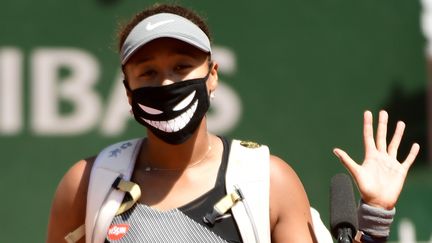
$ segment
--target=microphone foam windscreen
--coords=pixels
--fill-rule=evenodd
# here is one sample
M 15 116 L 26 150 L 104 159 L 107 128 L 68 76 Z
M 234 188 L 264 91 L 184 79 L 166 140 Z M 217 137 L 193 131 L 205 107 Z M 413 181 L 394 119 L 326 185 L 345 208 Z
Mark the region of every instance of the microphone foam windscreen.
M 358 223 L 357 216 L 357 208 L 354 195 L 352 183 L 350 178 L 347 174 L 341 173 L 333 176 L 331 180 L 330 195 L 330 222 L 331 232 L 334 237 L 337 238 L 338 230 L 340 228 L 351 228 L 352 232 L 356 232 Z

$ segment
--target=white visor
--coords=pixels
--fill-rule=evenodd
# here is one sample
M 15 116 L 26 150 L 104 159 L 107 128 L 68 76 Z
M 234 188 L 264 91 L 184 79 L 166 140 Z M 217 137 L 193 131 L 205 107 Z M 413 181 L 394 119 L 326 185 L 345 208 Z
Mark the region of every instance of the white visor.
M 177 39 L 192 45 L 207 53 L 211 53 L 210 41 L 206 34 L 196 25 L 189 20 L 181 16 L 169 13 L 159 13 L 144 19 L 133 28 L 127 37 L 121 49 L 120 58 L 123 66 L 135 52 L 141 47 L 147 43 L 157 38 L 168 37 Z

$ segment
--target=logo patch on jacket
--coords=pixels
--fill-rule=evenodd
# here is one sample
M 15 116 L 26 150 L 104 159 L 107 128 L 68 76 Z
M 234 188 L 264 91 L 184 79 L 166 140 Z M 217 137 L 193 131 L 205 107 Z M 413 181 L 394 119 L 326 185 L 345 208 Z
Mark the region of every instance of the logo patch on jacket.
M 108 230 L 108 234 L 107 237 L 109 240 L 113 240 L 113 241 L 121 239 L 127 232 L 129 228 L 129 225 L 127 224 L 114 224 L 116 225 L 111 225 Z
M 241 145 L 247 148 L 257 148 L 261 146 L 261 145 L 255 142 L 251 141 L 241 141 L 240 144 Z

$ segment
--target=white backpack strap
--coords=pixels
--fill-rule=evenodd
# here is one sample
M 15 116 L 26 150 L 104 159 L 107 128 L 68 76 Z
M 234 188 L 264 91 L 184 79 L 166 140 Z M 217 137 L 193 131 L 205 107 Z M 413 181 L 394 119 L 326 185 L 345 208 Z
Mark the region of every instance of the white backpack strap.
M 231 209 L 238 226 L 242 238 L 245 243 L 265 242 L 266 243 L 271 241 L 270 231 L 269 210 L 269 184 L 270 176 L 269 165 L 270 160 L 268 147 L 251 142 L 233 140 L 231 147 L 226 176 L 226 184 L 227 194 L 234 193 L 237 187 L 242 195 L 241 201 L 237 203 Z M 315 209 L 310 207 L 316 240 L 320 243 L 332 243 L 333 241 L 330 233 L 322 221 L 319 214 Z
M 263 145 L 259 145 L 253 142 L 233 140 L 231 145 L 226 176 L 226 185 L 227 195 L 237 190 L 242 196 L 241 202 L 236 203 L 231 209 L 238 226 L 243 242 L 248 243 L 271 243 L 270 228 L 269 203 L 270 177 L 269 163 L 270 155 L 268 147 Z
M 320 215 L 318 211 L 312 207 L 310 207 L 311 214 L 312 218 L 313 226 L 315 237 L 318 243 L 333 243 L 333 241 L 332 237 L 330 233 L 322 221 Z
M 86 242 L 91 243 L 103 243 L 106 237 L 107 231 L 124 197 L 124 192 L 112 188 L 113 183 L 119 177 L 125 180 L 130 180 L 131 175 L 135 164 L 136 157 L 139 151 L 142 139 L 135 139 L 114 144 L 108 147 L 101 152 L 96 159 L 93 166 L 90 178 L 87 196 L 87 202 L 85 226 Z

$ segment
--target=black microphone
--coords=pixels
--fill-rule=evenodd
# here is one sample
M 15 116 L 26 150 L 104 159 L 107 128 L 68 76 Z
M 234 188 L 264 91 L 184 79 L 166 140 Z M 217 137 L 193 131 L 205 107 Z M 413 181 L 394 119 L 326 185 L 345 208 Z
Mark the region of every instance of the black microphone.
M 338 243 L 351 243 L 356 233 L 358 226 L 357 212 L 356 211 L 357 208 L 354 196 L 353 188 L 351 180 L 349 176 L 343 173 L 334 175 L 331 180 L 330 195 L 330 221 L 331 233 Z

